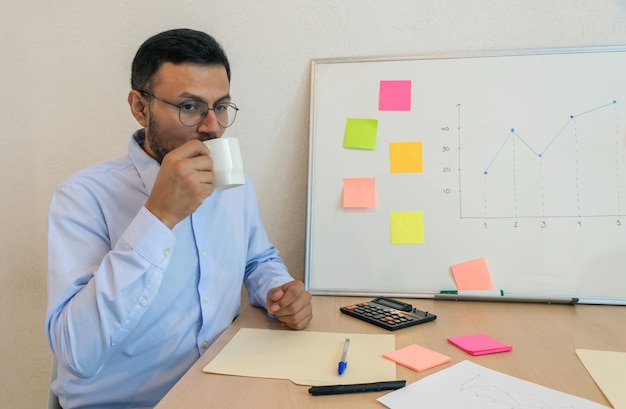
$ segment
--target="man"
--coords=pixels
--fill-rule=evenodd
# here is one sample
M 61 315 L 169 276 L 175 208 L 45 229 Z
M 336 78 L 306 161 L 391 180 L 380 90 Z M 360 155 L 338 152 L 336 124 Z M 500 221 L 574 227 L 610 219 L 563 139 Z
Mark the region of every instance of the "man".
M 222 191 L 213 191 L 212 158 L 203 141 L 220 137 L 234 120 L 237 108 L 230 100 L 230 65 L 220 45 L 208 34 L 184 28 L 160 33 L 147 40 L 139 49 L 132 64 L 131 87 L 128 100 L 132 114 L 143 128 L 133 134 L 125 157 L 85 169 L 67 179 L 53 193 L 48 220 L 48 309 L 46 323 L 47 340 L 58 362 L 58 376 L 51 387 L 64 408 L 152 408 L 239 313 L 241 285 L 245 284 L 251 304 L 263 307 L 288 328 L 304 329 L 312 319 L 311 297 L 300 280 L 295 282 L 267 237 L 259 215 L 255 192 L 248 178 L 244 186 Z

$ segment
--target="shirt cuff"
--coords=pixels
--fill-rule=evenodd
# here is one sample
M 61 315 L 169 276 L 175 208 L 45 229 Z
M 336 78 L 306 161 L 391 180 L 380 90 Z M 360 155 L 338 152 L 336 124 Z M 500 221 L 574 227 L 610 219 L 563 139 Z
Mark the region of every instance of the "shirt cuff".
M 142 207 L 126 230 L 122 237 L 125 242 L 140 255 L 156 266 L 165 268 L 169 262 L 169 258 L 174 248 L 176 242 L 174 233 L 145 207 Z

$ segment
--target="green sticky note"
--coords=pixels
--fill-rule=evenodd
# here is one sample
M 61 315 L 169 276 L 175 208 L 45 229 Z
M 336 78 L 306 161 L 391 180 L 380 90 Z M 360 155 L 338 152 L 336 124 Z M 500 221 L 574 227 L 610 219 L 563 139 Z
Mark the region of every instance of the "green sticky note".
M 424 234 L 423 211 L 413 211 L 411 212 L 391 212 L 390 217 L 391 243 L 394 244 L 424 244 Z
M 344 148 L 375 150 L 376 149 L 377 127 L 378 119 L 348 118 L 347 117 L 344 138 Z

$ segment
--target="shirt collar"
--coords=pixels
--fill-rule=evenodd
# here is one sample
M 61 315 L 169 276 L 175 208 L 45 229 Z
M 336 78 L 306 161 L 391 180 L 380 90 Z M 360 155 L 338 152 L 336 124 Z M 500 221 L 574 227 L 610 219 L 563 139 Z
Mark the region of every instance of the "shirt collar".
M 133 133 L 128 147 L 128 151 L 130 158 L 138 172 L 141 178 L 147 193 L 150 193 L 155 183 L 160 168 L 160 164 L 143 150 L 142 146 L 145 139 L 145 129 L 139 129 Z

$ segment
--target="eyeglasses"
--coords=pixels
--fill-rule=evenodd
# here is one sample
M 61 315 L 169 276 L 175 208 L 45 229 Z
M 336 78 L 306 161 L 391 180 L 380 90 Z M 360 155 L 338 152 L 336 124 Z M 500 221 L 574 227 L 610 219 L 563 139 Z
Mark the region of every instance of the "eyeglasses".
M 208 114 L 212 110 L 216 117 L 217 122 L 221 127 L 226 128 L 230 126 L 234 123 L 239 108 L 233 103 L 217 103 L 211 108 L 204 102 L 196 100 L 190 100 L 177 104 L 155 96 L 145 91 L 138 91 L 145 97 L 152 98 L 172 106 L 178 108 L 179 112 L 179 120 L 184 126 L 191 127 L 198 125 Z

